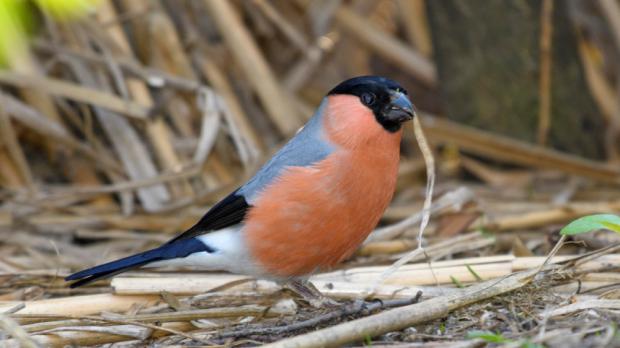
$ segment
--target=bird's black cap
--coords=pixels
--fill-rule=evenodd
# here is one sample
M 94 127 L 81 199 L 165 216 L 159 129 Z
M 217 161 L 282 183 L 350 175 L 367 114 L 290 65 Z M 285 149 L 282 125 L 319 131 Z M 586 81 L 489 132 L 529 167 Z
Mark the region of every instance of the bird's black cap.
M 395 132 L 400 130 L 402 123 L 412 119 L 414 115 L 414 108 L 407 96 L 407 91 L 398 83 L 390 79 L 379 76 L 359 76 L 342 82 L 331 90 L 327 95 L 353 95 L 359 97 L 362 103 L 372 110 L 378 122 L 389 132 Z

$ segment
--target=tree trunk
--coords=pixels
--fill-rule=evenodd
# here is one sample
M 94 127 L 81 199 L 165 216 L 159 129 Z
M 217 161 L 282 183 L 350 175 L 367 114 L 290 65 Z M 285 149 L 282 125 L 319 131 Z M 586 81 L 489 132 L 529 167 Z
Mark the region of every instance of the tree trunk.
M 445 112 L 449 118 L 470 125 L 531 142 L 536 142 L 539 124 L 541 47 L 541 14 L 543 1 L 529 0 L 509 0 L 499 1 L 477 0 L 443 0 L 439 1 L 429 0 L 427 4 Z M 550 127 L 547 138 L 548 145 L 556 149 L 598 160 L 605 157 L 603 142 L 604 126 L 603 119 L 592 98 L 586 83 L 578 53 L 575 31 L 569 19 L 570 2 L 555 0 L 552 14 L 550 103 L 551 107 Z

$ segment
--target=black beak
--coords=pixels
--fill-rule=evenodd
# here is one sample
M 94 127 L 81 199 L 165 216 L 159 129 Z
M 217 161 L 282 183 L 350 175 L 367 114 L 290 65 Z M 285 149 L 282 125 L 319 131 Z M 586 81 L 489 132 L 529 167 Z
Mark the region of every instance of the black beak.
M 412 120 L 415 114 L 414 108 L 412 104 L 405 94 L 401 92 L 393 91 L 391 94 L 391 99 L 384 113 L 385 118 L 391 121 L 402 123 L 407 121 Z

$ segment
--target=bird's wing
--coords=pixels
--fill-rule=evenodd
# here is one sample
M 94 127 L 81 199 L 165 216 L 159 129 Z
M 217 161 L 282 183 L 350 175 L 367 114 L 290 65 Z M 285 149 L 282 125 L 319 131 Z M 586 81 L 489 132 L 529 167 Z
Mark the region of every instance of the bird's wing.
M 241 223 L 245 217 L 249 209 L 255 202 L 258 196 L 263 189 L 281 175 L 285 168 L 295 166 L 309 166 L 323 159 L 334 151 L 334 146 L 323 135 L 323 114 L 326 102 L 325 100 L 314 115 L 300 132 L 296 135 L 281 149 L 245 184 L 215 205 L 191 228 L 173 239 L 169 243 L 179 240 L 193 237 Z
M 189 229 L 168 242 L 168 244 L 181 240 L 190 238 L 212 231 L 228 227 L 240 223 L 244 218 L 250 206 L 243 195 L 238 195 L 238 189 L 213 206 L 196 224 Z

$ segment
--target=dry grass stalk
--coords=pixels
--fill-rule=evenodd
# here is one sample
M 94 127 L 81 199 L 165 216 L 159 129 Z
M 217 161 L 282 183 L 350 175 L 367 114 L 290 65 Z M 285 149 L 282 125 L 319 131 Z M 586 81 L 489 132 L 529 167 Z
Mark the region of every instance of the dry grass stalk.
M 291 104 L 281 96 L 286 95 L 277 82 L 274 75 L 248 31 L 229 2 L 221 0 L 204 1 L 205 6 L 211 11 L 212 17 L 218 25 L 221 34 L 227 42 L 236 60 L 244 71 L 249 82 L 278 127 L 283 134 L 293 134 L 301 124 L 296 112 Z
M 113 95 L 105 92 L 56 79 L 42 76 L 32 76 L 4 70 L 0 71 L 0 83 L 2 83 L 23 88 L 29 88 L 34 89 L 55 95 L 102 107 L 136 119 L 143 120 L 147 118 L 149 111 L 147 106 L 132 101 L 124 100 Z
M 369 236 L 365 242 L 367 244 L 372 242 L 388 240 L 398 237 L 408 229 L 421 222 L 426 210 L 423 210 L 412 215 L 406 219 L 402 220 L 395 224 L 383 227 L 377 229 Z M 446 193 L 433 204 L 428 211 L 431 215 L 447 209 L 460 207 L 473 199 L 473 192 L 465 187 L 461 187 L 453 191 Z
M 390 35 L 385 33 L 374 24 L 346 7 L 341 7 L 336 14 L 338 22 L 349 34 L 354 36 L 364 44 L 375 50 L 387 59 L 392 61 L 429 86 L 433 87 L 436 83 L 436 72 L 433 63 Z
M 194 275 L 190 277 L 166 277 L 156 278 L 138 277 L 134 278 L 120 277 L 113 279 L 111 285 L 117 295 L 135 295 L 156 294 L 167 292 L 179 295 L 190 295 L 208 293 L 233 282 L 248 279 L 240 276 L 222 275 L 214 275 L 202 276 Z M 373 279 L 366 279 L 362 282 L 353 282 L 349 279 L 344 279 L 340 276 L 328 277 L 317 276 L 310 281 L 327 296 L 342 299 L 355 299 L 364 298 L 370 295 L 370 285 Z M 434 297 L 453 290 L 432 287 L 392 285 L 381 285 L 371 296 L 378 298 L 405 298 L 413 296 L 419 291 L 423 291 L 425 297 Z M 256 281 L 252 280 L 243 282 L 225 291 L 233 293 L 245 292 L 252 292 L 267 295 L 272 294 L 280 290 L 280 286 L 272 282 L 261 280 Z M 185 285 L 181 288 L 177 285 L 181 282 Z
M 41 346 L 29 336 L 27 332 L 14 321 L 5 315 L 0 313 L 0 327 L 3 331 L 3 335 L 7 334 L 15 338 L 16 343 L 18 343 L 20 347 L 29 348 L 38 348 Z
M 257 344 L 252 341 L 208 341 L 217 336 L 276 326 L 282 335 L 296 335 L 321 314 L 302 305 L 279 306 L 290 300 L 277 284 L 230 275 L 189 273 L 128 275 L 80 289 L 67 289 L 61 277 L 73 270 L 149 248 L 190 226 L 220 197 L 231 190 L 259 157 L 294 132 L 328 89 L 347 76 L 371 73 L 388 74 L 405 84 L 422 109 L 438 110 L 434 64 L 429 58 L 430 39 L 420 15 L 422 1 L 378 4 L 371 2 L 278 2 L 259 0 L 249 3 L 104 0 L 96 14 L 84 22 L 62 23 L 47 19 L 31 55 L 15 46 L 20 56 L 0 78 L 5 80 L 0 96 L 5 146 L 0 148 L 0 237 L 0 312 L 23 326 L 26 341 L 13 330 L 6 346 L 102 345 L 120 341 L 124 345 Z M 435 217 L 426 234 L 431 244 L 425 247 L 435 274 L 424 264 L 406 264 L 372 294 L 371 286 L 387 265 L 415 245 L 415 224 L 419 223 L 421 159 L 405 151 L 393 208 L 386 215 L 386 221 L 406 220 L 376 231 L 342 271 L 316 275 L 312 281 L 325 295 L 345 301 L 372 296 L 386 300 L 410 300 L 421 290 L 428 301 L 386 318 L 407 318 L 399 324 L 420 323 L 416 337 L 403 333 L 405 339 L 436 341 L 429 318 L 448 315 L 445 326 L 453 336 L 449 343 L 480 344 L 476 341 L 459 341 L 460 334 L 481 326 L 480 321 L 503 297 L 466 309 L 476 321 L 457 313 L 462 327 L 453 327 L 449 311 L 496 290 L 494 285 L 515 286 L 508 273 L 544 265 L 544 258 L 509 256 L 513 235 L 518 237 L 521 255 L 543 255 L 558 225 L 576 216 L 601 211 L 620 212 L 615 186 L 601 186 L 585 180 L 573 181 L 532 169 L 547 168 L 617 185 L 619 172 L 616 168 L 477 131 L 443 120 L 421 116 L 429 137 L 438 147 L 439 194 L 447 193 L 430 208 Z M 590 321 L 597 326 L 616 302 L 588 302 L 613 297 L 620 281 L 610 266 L 619 263 L 618 254 L 585 256 L 577 262 L 568 261 L 586 248 L 613 243 L 598 233 L 587 236 L 589 245 L 568 244 L 555 256 L 542 288 L 526 289 L 528 298 L 552 293 L 564 301 L 577 292 L 578 307 L 537 298 L 556 307 L 542 308 L 523 300 L 519 293 L 510 297 L 517 313 L 531 313 L 536 322 L 544 311 L 600 317 Z M 607 144 L 615 146 L 616 87 L 608 77 L 611 66 L 585 30 L 580 43 L 592 89 L 610 124 Z M 471 228 L 508 232 L 489 237 L 485 232 L 444 235 L 445 226 L 464 220 L 467 214 L 487 215 Z M 527 167 L 519 184 L 515 182 L 520 173 L 477 159 L 478 163 L 459 156 L 457 147 L 473 155 Z M 355 322 L 328 330 L 328 335 L 343 333 L 338 340 L 359 340 L 361 326 Z M 548 322 L 532 329 L 544 331 L 533 342 L 548 344 L 547 339 L 570 336 Z M 510 339 L 516 335 L 509 322 L 490 321 Z M 475 173 L 485 183 L 462 182 L 461 170 Z M 576 328 L 569 334 L 595 336 L 605 330 Z M 468 292 L 494 276 L 492 286 L 473 295 Z M 613 35 L 615 11 L 605 11 Z M 559 326 L 571 322 L 560 315 L 552 317 Z M 376 332 L 397 328 L 380 322 Z M 139 194 L 154 189 L 167 194 Z M 306 335 L 292 341 L 309 343 Z M 284 337 L 262 336 L 266 341 Z M 424 261 L 421 252 L 413 260 Z M 360 324 L 372 325 L 374 318 Z
M 543 0 L 541 15 L 540 53 L 540 67 L 539 92 L 540 99 L 539 114 L 539 120 L 537 138 L 538 144 L 543 146 L 547 143 L 547 139 L 551 123 L 551 82 L 552 60 L 552 49 L 553 17 L 553 0 Z
M 373 337 L 391 331 L 398 330 L 427 321 L 444 317 L 456 309 L 479 301 L 518 289 L 528 284 L 535 271 L 529 271 L 511 275 L 497 280 L 487 281 L 470 287 L 463 293 L 438 297 L 419 303 L 382 312 L 365 318 L 359 319 L 283 340 L 265 346 L 268 347 L 285 347 L 289 348 L 314 347 L 318 346 L 327 347 L 340 346 L 352 342 L 362 340 L 368 336 Z
M 103 311 L 125 311 L 136 305 L 150 305 L 158 301 L 158 296 L 116 296 L 112 294 L 99 294 L 95 295 L 76 296 L 24 302 L 25 307 L 14 314 L 18 316 L 28 316 L 32 317 L 49 315 L 60 316 L 78 316 L 99 313 Z
M 563 316 L 571 314 L 575 312 L 580 311 L 592 309 L 601 309 L 620 310 L 620 300 L 606 299 L 587 299 L 587 300 L 575 302 L 568 305 L 557 308 L 555 308 L 541 314 L 543 316 L 550 317 Z
M 540 168 L 559 170 L 564 172 L 610 183 L 618 183 L 620 176 L 620 172 L 614 167 L 598 162 L 588 160 L 575 156 L 569 155 L 502 136 L 489 133 L 422 113 L 420 117 L 426 131 L 434 143 L 447 143 L 457 145 L 463 149 L 478 155 L 510 163 L 518 164 Z
M 172 133 L 161 116 L 147 120 L 146 125 L 147 135 L 155 148 L 155 153 L 163 167 L 170 170 L 178 170 L 181 166 L 180 159 L 172 146 L 170 134 Z M 154 104 L 147 87 L 145 83 L 135 78 L 127 78 L 125 81 L 119 83 L 126 83 L 127 92 L 138 102 L 152 108 Z M 113 56 L 125 56 L 131 58 L 132 54 L 131 48 L 119 22 L 118 24 L 107 26 L 106 30 L 111 40 L 120 52 Z M 115 22 L 117 18 L 113 5 L 110 1 L 105 1 L 97 15 L 100 23 Z M 178 194 L 190 194 L 190 187 L 175 187 L 174 189 L 179 190 Z

